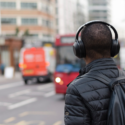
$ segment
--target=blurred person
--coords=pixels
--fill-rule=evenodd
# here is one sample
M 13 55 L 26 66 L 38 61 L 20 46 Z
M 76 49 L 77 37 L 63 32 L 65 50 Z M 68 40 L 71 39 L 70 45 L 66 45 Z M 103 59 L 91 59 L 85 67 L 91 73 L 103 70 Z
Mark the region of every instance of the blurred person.
M 84 58 L 84 59 L 86 63 L 86 67 L 85 68 L 80 70 L 80 75 L 73 81 L 68 85 L 67 92 L 65 98 L 65 115 L 64 117 L 65 125 L 107 125 L 108 118 L 108 114 L 111 96 L 112 92 L 111 93 L 109 86 L 108 88 L 108 83 L 106 84 L 101 80 L 109 79 L 107 80 L 112 80 L 115 78 L 119 77 L 119 71 L 116 65 L 111 57 L 113 57 L 118 54 L 120 47 L 118 40 L 118 35 L 116 30 L 111 25 L 101 21 L 93 21 L 85 24 L 78 29 L 76 36 L 76 40 L 73 46 L 75 55 L 80 58 Z M 110 30 L 111 27 L 114 31 L 115 35 L 115 40 L 112 40 L 112 34 Z M 81 31 L 81 41 L 77 40 Z M 122 125 L 121 124 L 114 124 L 109 124 L 112 125 Z M 125 73 L 123 72 L 122 76 L 125 76 Z M 117 115 L 118 114 L 114 112 L 114 116 L 115 114 Z M 96 74 L 98 74 L 98 78 L 97 76 Z M 107 78 L 103 79 L 103 77 Z M 118 102 L 116 102 L 117 106 Z M 116 118 L 119 116 L 115 117 Z
M 4 72 L 5 66 L 2 62 L 1 60 L 0 66 L 0 70 L 2 75 L 4 75 Z

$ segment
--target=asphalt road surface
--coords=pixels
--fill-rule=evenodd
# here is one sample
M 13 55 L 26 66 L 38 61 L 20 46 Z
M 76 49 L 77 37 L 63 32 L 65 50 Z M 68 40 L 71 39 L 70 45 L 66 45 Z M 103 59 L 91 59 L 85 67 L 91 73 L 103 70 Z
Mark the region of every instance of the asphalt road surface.
M 64 125 L 63 119 L 64 113 L 64 99 L 63 95 L 56 95 L 54 89 L 54 84 L 52 83 L 48 83 L 34 84 L 32 83 L 28 85 L 24 85 L 23 81 L 20 79 L 18 80 L 9 80 L 2 82 L 0 82 L 0 125 Z

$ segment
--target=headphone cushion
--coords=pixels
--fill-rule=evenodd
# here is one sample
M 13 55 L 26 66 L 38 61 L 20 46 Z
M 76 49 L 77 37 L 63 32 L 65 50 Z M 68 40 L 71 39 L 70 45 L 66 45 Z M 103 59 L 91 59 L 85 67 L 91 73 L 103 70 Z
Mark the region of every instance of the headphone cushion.
M 73 45 L 73 51 L 75 55 L 79 58 L 80 56 L 80 48 L 78 44 L 78 42 L 75 42 Z
M 85 46 L 83 42 L 84 41 L 79 41 L 80 50 L 81 54 L 81 58 L 82 58 L 86 57 L 86 53 Z
M 120 49 L 120 45 L 118 41 L 119 40 L 113 40 L 111 50 L 111 57 L 113 57 L 117 55 L 119 53 Z
M 73 50 L 75 55 L 79 58 L 84 58 L 86 55 L 84 44 L 82 41 L 76 41 L 73 45 Z

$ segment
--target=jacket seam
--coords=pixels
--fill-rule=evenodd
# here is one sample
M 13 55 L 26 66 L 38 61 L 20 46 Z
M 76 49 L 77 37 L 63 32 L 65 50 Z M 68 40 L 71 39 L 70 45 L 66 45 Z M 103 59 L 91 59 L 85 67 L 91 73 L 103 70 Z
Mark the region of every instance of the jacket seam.
M 109 87 L 103 87 L 105 88 L 100 88 L 89 91 L 83 92 L 80 94 L 91 92 L 97 90 L 108 88 Z
M 109 109 L 104 109 L 102 110 L 96 110 L 91 112 L 94 112 L 105 111 Z
M 90 83 L 88 82 L 98 81 L 96 80 L 91 79 L 93 78 L 88 78 L 93 80 L 85 81 L 87 83 L 84 83 L 84 85 Z M 78 85 L 76 86 L 78 86 L 82 85 L 80 84 Z
M 78 105 L 67 104 L 66 102 L 66 105 L 76 106 Z M 80 106 L 78 107 L 82 107 L 84 106 Z
M 75 117 L 79 117 L 83 118 L 85 117 L 81 116 L 70 115 L 68 116 Z M 66 115 L 65 116 L 66 118 Z
M 110 99 L 108 98 L 102 98 L 104 99 L 100 99 L 89 101 L 88 102 L 98 101 L 106 99 Z
M 107 118 L 106 120 L 99 121 L 95 121 L 93 120 L 91 121 L 95 123 L 107 121 Z
M 78 97 L 78 96 L 70 93 L 66 93 L 66 95 L 69 94 L 67 95 L 72 95 Z
M 92 69 L 94 70 L 90 69 L 89 72 L 91 71 L 91 72 L 100 70 L 104 70 L 109 69 L 109 68 L 110 67 L 110 70 L 111 69 L 118 69 L 116 67 L 112 66 L 113 67 L 109 66 L 109 67 L 107 67 L 98 69 Z

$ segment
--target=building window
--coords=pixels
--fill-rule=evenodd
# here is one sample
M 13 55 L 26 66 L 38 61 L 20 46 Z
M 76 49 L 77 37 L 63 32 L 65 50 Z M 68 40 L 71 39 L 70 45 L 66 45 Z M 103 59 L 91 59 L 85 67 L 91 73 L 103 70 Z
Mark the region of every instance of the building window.
M 16 24 L 16 18 L 1 18 L 1 23 L 4 24 Z
M 56 18 L 56 23 L 57 27 L 59 23 L 59 19 L 57 18 Z
M 32 3 L 22 2 L 21 4 L 21 8 L 24 9 L 37 9 L 37 3 Z
M 52 22 L 50 20 L 44 19 L 42 21 L 42 25 L 47 27 L 51 27 L 52 26 Z
M 5 9 L 3 8 L 8 9 L 6 8 L 12 9 L 16 8 L 16 3 L 14 2 L 0 2 L 0 8 L 1 8 Z
M 98 12 L 106 13 L 109 11 L 107 10 L 91 10 L 91 12 L 95 12 L 100 13 Z
M 47 12 L 45 13 L 50 13 L 50 7 L 51 9 L 50 5 L 44 4 L 42 4 L 42 11 Z
M 59 34 L 59 30 L 57 29 L 56 28 L 56 33 Z
M 40 35 L 36 34 L 31 34 L 31 36 L 38 37 Z
M 52 36 L 49 34 L 43 34 L 43 41 L 51 41 L 52 40 Z
M 21 22 L 22 22 L 23 25 L 38 25 L 38 19 L 32 18 L 22 18 Z
M 56 14 L 58 14 L 58 7 L 56 7 Z
M 94 6 L 98 5 L 97 6 L 103 5 L 101 6 L 106 6 L 108 4 L 106 3 L 108 2 L 104 1 L 96 0 L 98 1 L 93 1 L 91 5 L 96 5 Z

